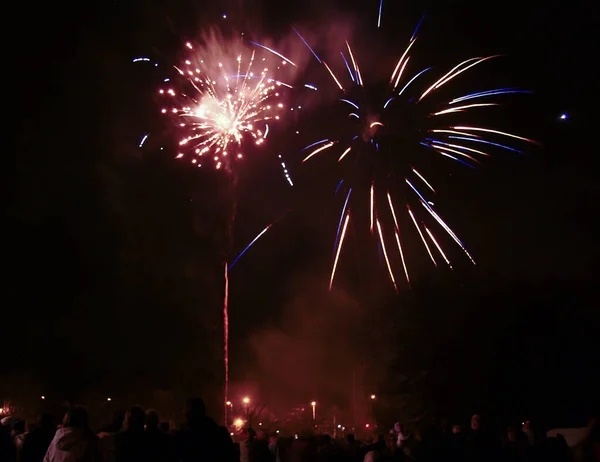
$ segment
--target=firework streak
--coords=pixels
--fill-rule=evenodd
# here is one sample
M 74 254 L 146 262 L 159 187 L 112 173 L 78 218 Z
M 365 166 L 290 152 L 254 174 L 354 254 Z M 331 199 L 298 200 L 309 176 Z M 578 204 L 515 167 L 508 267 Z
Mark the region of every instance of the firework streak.
M 408 135 L 415 140 L 408 148 L 424 158 L 433 154 L 474 169 L 493 150 L 521 151 L 502 143 L 502 139 L 533 143 L 534 141 L 509 133 L 472 124 L 448 123 L 455 114 L 468 115 L 472 111 L 499 106 L 492 98 L 502 95 L 528 92 L 514 88 L 499 88 L 476 92 L 440 102 L 437 97 L 439 89 L 449 87 L 457 77 L 462 77 L 470 70 L 497 57 L 493 56 L 471 58 L 460 63 L 428 85 L 418 89 L 416 83 L 424 80 L 431 68 L 412 70 L 411 53 L 417 40 L 416 30 L 390 75 L 387 95 L 373 111 L 374 103 L 365 96 L 370 93 L 365 85 L 357 57 L 348 42 L 341 56 L 349 79 L 341 78 L 327 62 L 318 57 L 314 50 L 302 39 L 323 66 L 335 85 L 343 95 L 340 101 L 350 110 L 345 123 L 355 128 L 352 139 L 324 139 L 311 144 L 304 149 L 303 163 L 318 155 L 335 154 L 341 167 L 353 173 L 378 170 L 366 186 L 352 188 L 352 181 L 343 181 L 346 188 L 345 200 L 336 235 L 330 281 L 332 287 L 350 223 L 356 214 L 354 204 L 358 194 L 367 194 L 369 231 L 380 246 L 382 255 L 392 285 L 398 291 L 398 277 L 394 268 L 394 260 L 406 284 L 410 288 L 409 271 L 401 228 L 411 227 L 422 243 L 423 254 L 437 267 L 438 263 L 453 267 L 438 238 L 424 221 L 426 219 L 438 227 L 461 249 L 473 265 L 475 260 L 461 240 L 436 211 L 430 199 L 437 192 L 422 172 L 403 160 L 396 147 L 389 145 L 391 139 L 407 129 L 398 123 L 399 117 L 389 115 L 399 107 L 418 114 L 431 107 L 424 115 L 425 129 Z M 391 166 L 399 163 L 404 165 L 397 168 Z M 367 168 L 364 158 L 369 159 Z

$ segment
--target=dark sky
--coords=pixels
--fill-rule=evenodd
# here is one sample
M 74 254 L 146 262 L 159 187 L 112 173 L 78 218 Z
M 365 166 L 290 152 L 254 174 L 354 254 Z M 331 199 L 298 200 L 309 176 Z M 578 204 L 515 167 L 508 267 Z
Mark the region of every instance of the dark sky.
M 350 369 L 356 355 L 380 355 L 381 364 L 369 387 L 385 387 L 409 338 L 423 355 L 411 353 L 414 371 L 442 362 L 441 377 L 469 362 L 470 350 L 487 335 L 492 338 L 474 360 L 494 363 L 482 384 L 505 370 L 505 387 L 481 386 L 498 394 L 531 380 L 536 391 L 549 382 L 579 384 L 591 368 L 596 343 L 583 340 L 598 319 L 595 298 L 589 298 L 597 272 L 597 225 L 594 219 L 598 194 L 589 91 L 593 75 L 587 64 L 594 44 L 588 13 L 576 2 L 505 2 L 493 6 L 471 1 L 404 3 L 384 8 L 383 31 L 375 29 L 378 1 L 293 3 L 234 0 L 205 8 L 198 2 L 97 2 L 77 8 L 46 4 L 15 18 L 28 29 L 10 41 L 7 115 L 15 141 L 4 153 L 8 157 L 3 320 L 2 330 L 7 352 L 0 375 L 25 374 L 42 389 L 79 396 L 91 389 L 113 394 L 132 384 L 168 389 L 209 389 L 219 383 L 221 268 L 228 244 L 224 232 L 234 195 L 237 210 L 231 255 L 242 249 L 267 223 L 282 218 L 231 272 L 232 378 L 257 380 L 286 387 L 296 379 L 281 373 L 268 352 L 281 351 L 280 363 L 293 364 L 300 344 L 313 355 L 297 361 L 298 372 L 316 374 L 313 390 L 297 389 L 288 401 L 319 393 L 335 401 L 320 355 L 336 341 L 348 346 L 328 359 Z M 363 257 L 369 246 L 357 239 L 343 267 L 336 295 L 329 299 L 325 292 L 340 202 L 332 193 L 338 180 L 314 164 L 300 168 L 300 148 L 316 139 L 319 117 L 281 123 L 262 156 L 239 173 L 235 192 L 221 175 L 172 161 L 173 140 L 159 115 L 155 92 L 163 70 L 180 56 L 181 44 L 215 22 L 287 44 L 292 22 L 308 31 L 348 30 L 365 61 L 363 74 L 382 75 L 381 63 L 397 58 L 425 10 L 417 60 L 444 68 L 473 55 L 501 53 L 509 56 L 477 77 L 535 90 L 501 114 L 504 125 L 543 144 L 523 155 L 494 158 L 475 174 L 450 167 L 453 178 L 444 175 L 442 211 L 478 260 L 477 269 L 458 263 L 456 272 L 434 272 L 416 257 L 417 280 L 412 291 L 394 295 L 381 268 Z M 417 334 L 397 336 L 382 327 L 387 316 L 399 325 L 411 321 Z M 275 154 L 283 152 L 297 186 L 288 188 Z M 441 310 L 455 310 L 455 333 L 441 326 Z M 445 342 L 461 345 L 452 358 L 436 358 Z M 394 353 L 383 354 L 384 344 L 366 341 L 384 331 Z M 297 320 L 301 312 L 331 312 L 313 323 Z M 548 363 L 554 357 L 559 367 L 532 372 L 527 365 Z M 139 55 L 152 56 L 160 67 L 130 62 Z M 136 147 L 141 136 L 152 133 L 144 150 Z M 341 322 L 347 307 L 361 314 Z M 321 69 L 310 65 L 302 71 L 312 77 Z M 460 250 L 452 249 L 449 257 L 461 261 Z M 226 25 L 219 17 L 225 11 L 229 16 Z M 329 44 L 318 43 L 325 54 Z M 459 90 L 469 90 L 468 79 Z

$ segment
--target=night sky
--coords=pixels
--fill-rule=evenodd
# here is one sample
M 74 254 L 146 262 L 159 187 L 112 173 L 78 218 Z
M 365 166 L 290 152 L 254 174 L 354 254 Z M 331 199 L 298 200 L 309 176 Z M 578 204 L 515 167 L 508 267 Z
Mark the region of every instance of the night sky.
M 0 395 L 15 396 L 20 381 L 56 399 L 112 395 L 128 399 L 141 389 L 172 390 L 214 397 L 221 381 L 222 261 L 233 257 L 270 222 L 278 222 L 238 263 L 230 275 L 232 381 L 258 383 L 264 400 L 285 405 L 319 396 L 321 400 L 344 404 L 349 395 L 344 380 L 358 362 L 367 369 L 365 387 L 393 397 L 401 377 L 428 371 L 421 398 L 433 411 L 462 417 L 483 409 L 509 419 L 533 413 L 561 423 L 582 418 L 594 399 L 594 370 L 598 370 L 598 311 L 594 285 L 597 275 L 597 159 L 591 119 L 589 50 L 595 45 L 590 17 L 577 2 L 430 2 L 384 2 L 383 28 L 376 30 L 378 1 L 278 2 L 233 0 L 204 8 L 202 2 L 95 2 L 76 8 L 48 3 L 31 12 L 24 3 L 15 20 L 25 25 L 9 43 L 6 113 L 15 142 L 5 144 L 7 216 L 4 237 L 4 305 L 1 327 L 5 351 L 0 376 L 4 384 Z M 475 172 L 439 162 L 440 210 L 476 258 L 477 268 L 470 267 L 458 248 L 447 245 L 457 271 L 434 270 L 417 250 L 408 250 L 415 272 L 413 288 L 395 294 L 370 245 L 357 238 L 349 242 L 333 294 L 327 293 L 333 241 L 342 198 L 333 194 L 339 179 L 318 162 L 301 165 L 301 148 L 333 128 L 327 118 L 335 101 L 334 87 L 315 63 L 307 64 L 295 77 L 298 83 L 312 77 L 331 85 L 318 102 L 296 93 L 306 112 L 281 123 L 261 150 L 251 147 L 233 189 L 223 174 L 174 161 L 176 139 L 160 114 L 156 91 L 167 67 L 180 59 L 182 44 L 212 24 L 244 31 L 266 42 L 290 46 L 292 23 L 320 40 L 347 32 L 356 48 L 364 78 L 385 76 L 426 10 L 415 60 L 444 69 L 467 57 L 498 53 L 508 55 L 475 76 L 493 84 L 531 88 L 534 94 L 514 99 L 496 120 L 513 131 L 541 142 L 521 155 L 496 156 Z M 469 92 L 475 82 L 466 76 L 455 88 L 456 96 Z M 295 186 L 287 185 L 277 155 L 288 163 Z M 231 241 L 224 232 L 234 204 L 236 215 Z M 317 46 L 327 55 L 336 44 L 320 41 Z M 131 63 L 135 56 L 148 56 L 158 63 Z M 297 42 L 288 50 L 310 56 Z M 145 133 L 151 134 L 143 148 L 137 146 Z

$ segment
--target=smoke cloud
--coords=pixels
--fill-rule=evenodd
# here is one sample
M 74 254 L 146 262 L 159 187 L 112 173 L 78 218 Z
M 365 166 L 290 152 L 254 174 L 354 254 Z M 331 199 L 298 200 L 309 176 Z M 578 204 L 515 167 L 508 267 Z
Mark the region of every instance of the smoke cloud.
M 280 326 L 265 329 L 251 336 L 250 345 L 256 356 L 256 381 L 260 383 L 262 395 L 268 397 L 270 407 L 274 409 L 285 409 L 299 403 L 308 403 L 314 399 L 347 409 L 352 401 L 353 383 L 361 389 L 380 379 L 376 376 L 365 377 L 368 364 L 377 356 L 377 367 L 384 370 L 389 359 L 384 353 L 387 349 L 385 337 L 380 329 L 369 328 L 371 316 L 360 303 L 339 289 L 329 293 L 322 282 L 327 280 L 326 275 L 310 275 L 295 280 L 290 289 L 290 301 L 283 307 Z M 355 384 L 352 375 L 357 375 Z

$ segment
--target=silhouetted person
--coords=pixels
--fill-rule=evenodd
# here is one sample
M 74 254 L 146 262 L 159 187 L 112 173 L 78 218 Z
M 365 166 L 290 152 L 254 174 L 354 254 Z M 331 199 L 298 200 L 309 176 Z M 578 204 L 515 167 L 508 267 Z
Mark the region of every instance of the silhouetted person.
M 0 424 L 0 460 L 3 461 L 12 462 L 16 461 L 16 448 L 12 439 L 9 425 L 7 423 L 9 418 L 5 416 Z
M 385 453 L 386 445 L 385 439 L 383 435 L 379 435 L 376 441 L 367 448 L 367 452 L 364 458 L 364 462 L 374 462 L 380 460 Z
M 471 428 L 465 437 L 465 454 L 467 462 L 491 462 L 497 458 L 497 453 L 494 447 L 494 442 L 490 435 L 482 428 L 481 421 L 481 416 L 476 414 L 471 417 Z
M 115 444 L 116 434 L 122 430 L 125 418 L 125 411 L 121 410 L 117 410 L 113 415 L 113 419 L 111 423 L 103 428 L 98 435 L 100 440 L 99 443 L 100 451 L 103 458 L 103 462 L 115 462 Z
M 98 445 L 98 438 L 93 433 L 89 427 L 89 419 L 87 411 L 80 407 L 74 407 L 67 412 L 63 420 L 63 427 L 58 429 L 52 441 L 44 458 L 44 462 L 95 462 L 99 460 Z
M 344 453 L 344 460 L 348 462 L 353 462 L 362 461 L 361 452 L 359 446 L 356 444 L 355 435 L 350 433 L 346 436 L 345 440 Z
M 99 433 L 116 433 L 122 430 L 125 418 L 125 410 L 116 410 L 113 415 L 113 419 L 111 423 L 101 429 Z
M 259 431 L 254 439 L 251 453 L 250 462 L 274 462 L 275 458 L 273 457 L 269 448 L 269 442 L 267 434 L 263 431 Z
M 13 424 L 11 434 L 16 448 L 17 454 L 17 460 L 19 457 L 20 451 L 23 443 L 23 439 L 26 432 L 26 422 L 23 420 L 16 420 Z
M 502 462 L 521 462 L 525 460 L 527 445 L 527 440 L 525 435 L 521 436 L 515 427 L 510 427 L 508 428 L 506 441 L 503 446 L 502 451 Z
M 145 416 L 146 430 L 145 428 L 146 442 L 148 450 L 148 462 L 167 462 L 173 460 L 174 456 L 172 445 L 171 438 L 168 434 L 162 431 L 159 427 L 159 415 L 153 410 L 147 410 Z
M 145 419 L 145 414 L 143 409 L 137 406 L 133 406 L 127 413 L 124 424 L 124 429 L 115 435 L 114 443 L 115 445 L 115 462 L 145 462 L 148 456 L 146 436 L 144 431 Z
M 585 462 L 600 462 L 600 419 L 594 418 L 591 423 L 592 429 L 584 446 L 584 452 Z
M 33 425 L 31 430 L 24 435 L 20 453 L 20 462 L 42 462 L 47 451 L 54 437 L 56 431 L 52 415 L 43 413 Z
M 464 460 L 465 445 L 464 436 L 461 429 L 461 425 L 453 425 L 451 439 L 449 460 L 453 462 L 463 462 Z
M 242 434 L 242 440 L 240 444 L 240 462 L 251 462 L 254 457 L 253 451 L 255 444 L 256 437 L 256 433 L 254 429 L 248 427 L 243 429 Z
M 416 462 L 422 462 L 428 460 L 429 453 L 428 448 L 423 440 L 421 430 L 417 429 L 413 432 L 412 437 L 409 441 L 407 449 L 409 452 L 410 458 Z
M 230 435 L 226 428 L 220 427 L 211 419 L 207 417 L 205 405 L 201 398 L 193 398 L 188 400 L 186 407 L 186 423 L 182 429 L 175 433 L 175 443 L 176 455 L 178 462 L 227 462 L 234 461 L 236 457 L 236 452 Z

